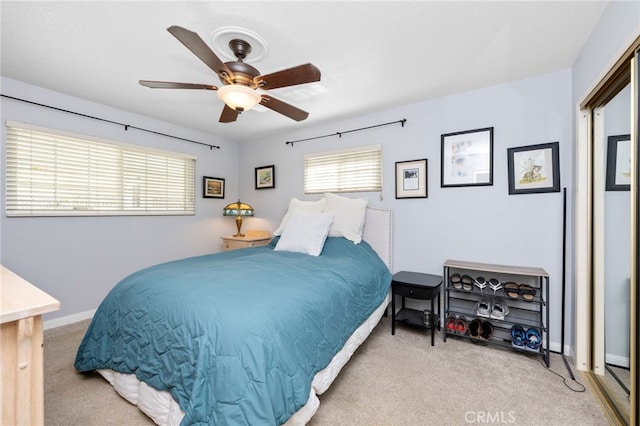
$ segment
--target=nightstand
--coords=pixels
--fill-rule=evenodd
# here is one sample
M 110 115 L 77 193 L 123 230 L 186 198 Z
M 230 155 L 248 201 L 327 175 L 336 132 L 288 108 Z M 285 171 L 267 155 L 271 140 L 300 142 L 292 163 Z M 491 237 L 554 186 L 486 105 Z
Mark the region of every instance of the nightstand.
M 255 247 L 267 245 L 270 243 L 271 239 L 270 233 L 267 231 L 250 230 L 242 237 L 228 236 L 222 237 L 223 243 L 223 251 L 229 251 L 244 248 Z
M 440 288 L 442 281 L 442 276 L 422 273 L 401 271 L 394 274 L 392 280 L 392 335 L 395 335 L 395 325 L 396 321 L 425 328 L 431 328 L 431 345 L 434 346 L 434 340 L 435 328 L 439 328 L 440 298 Z M 405 298 L 427 300 L 431 300 L 431 310 L 426 312 L 421 310 L 412 309 L 405 307 Z M 395 298 L 396 294 L 402 296 L 402 305 L 400 310 L 396 314 L 395 305 Z M 437 297 L 437 306 L 434 302 Z

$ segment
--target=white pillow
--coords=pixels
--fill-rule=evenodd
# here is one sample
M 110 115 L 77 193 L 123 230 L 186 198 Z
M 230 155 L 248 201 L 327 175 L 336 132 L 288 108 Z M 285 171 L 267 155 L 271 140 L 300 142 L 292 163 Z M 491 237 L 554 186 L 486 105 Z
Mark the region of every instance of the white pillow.
M 334 215 L 319 213 L 307 213 L 299 211 L 294 211 L 289 218 L 277 244 L 273 251 L 288 251 L 305 253 L 310 255 L 317 256 L 321 253 L 326 239 L 334 219 Z
M 329 233 L 329 237 L 343 237 L 352 241 L 356 244 L 361 243 L 365 219 L 366 209 L 369 200 L 365 198 L 354 199 L 330 193 L 325 193 L 326 203 L 323 212 L 334 215 L 335 219 L 333 224 Z
M 303 201 L 296 199 L 294 196 L 290 201 L 288 209 L 283 218 L 278 228 L 274 231 L 273 235 L 281 235 L 284 229 L 289 218 L 294 211 L 300 211 L 312 213 L 321 213 L 325 205 L 325 198 L 315 201 Z

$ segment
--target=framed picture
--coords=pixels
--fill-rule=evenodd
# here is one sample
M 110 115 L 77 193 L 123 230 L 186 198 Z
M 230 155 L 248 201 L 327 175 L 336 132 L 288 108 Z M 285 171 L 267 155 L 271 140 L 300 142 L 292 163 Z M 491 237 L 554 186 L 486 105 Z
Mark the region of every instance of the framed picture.
M 631 159 L 631 139 L 629 134 L 625 135 L 608 136 L 607 156 L 606 181 L 606 185 L 605 189 L 608 191 L 630 191 Z
M 260 189 L 275 188 L 275 176 L 274 165 L 268 165 L 270 166 L 256 167 L 255 170 L 255 189 Z
M 441 135 L 441 187 L 482 186 L 493 185 L 493 127 L 445 134 Z
M 508 163 L 508 176 L 509 194 L 520 194 L 554 192 L 560 192 L 559 153 L 559 142 L 549 143 L 517 147 L 507 149 Z
M 225 184 L 225 179 L 223 178 L 210 177 L 204 176 L 203 179 L 203 198 L 224 198 Z
M 427 159 L 421 159 L 417 160 L 396 162 L 396 199 L 409 198 L 427 198 Z

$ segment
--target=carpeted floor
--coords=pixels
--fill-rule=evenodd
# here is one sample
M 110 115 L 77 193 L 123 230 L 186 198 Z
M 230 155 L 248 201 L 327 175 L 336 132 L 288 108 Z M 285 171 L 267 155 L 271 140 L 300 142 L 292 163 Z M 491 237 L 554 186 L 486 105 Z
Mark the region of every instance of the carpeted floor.
M 608 423 L 599 405 L 589 391 L 575 392 L 569 389 L 582 390 L 581 384 L 571 381 L 560 356 L 552 353 L 551 371 L 545 368 L 540 357 L 495 348 L 460 339 L 448 339 L 445 344 L 438 332 L 434 348 L 424 331 L 398 326 L 394 337 L 390 333 L 390 318 L 383 318 L 370 337 L 358 350 L 329 390 L 320 397 L 320 408 L 309 424 L 313 426 L 338 425 L 454 425 L 477 424 L 552 425 L 604 425 Z M 135 407 L 117 395 L 106 381 L 96 374 L 78 374 L 73 368 L 75 352 L 89 322 L 82 322 L 45 331 L 45 424 L 50 426 L 95 425 L 146 425 L 154 424 Z M 573 369 L 578 381 L 583 382 L 580 373 Z M 552 370 L 567 378 L 567 387 L 561 378 Z

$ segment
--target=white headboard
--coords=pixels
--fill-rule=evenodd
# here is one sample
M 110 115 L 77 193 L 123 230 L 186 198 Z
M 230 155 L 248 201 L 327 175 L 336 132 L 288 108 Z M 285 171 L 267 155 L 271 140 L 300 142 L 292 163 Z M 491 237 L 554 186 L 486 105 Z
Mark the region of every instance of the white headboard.
M 376 252 L 385 263 L 391 272 L 392 270 L 393 216 L 392 210 L 388 209 L 373 207 L 367 207 L 365 222 L 363 233 L 363 238 Z

